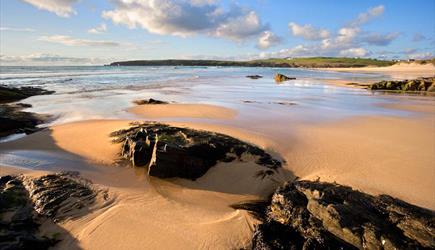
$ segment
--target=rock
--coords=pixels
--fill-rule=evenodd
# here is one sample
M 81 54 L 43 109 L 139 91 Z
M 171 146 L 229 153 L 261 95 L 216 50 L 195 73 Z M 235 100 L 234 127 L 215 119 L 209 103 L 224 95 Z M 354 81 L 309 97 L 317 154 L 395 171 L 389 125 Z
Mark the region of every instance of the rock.
M 386 195 L 373 196 L 354 190 L 349 187 L 336 184 L 314 181 L 297 181 L 292 183 L 288 183 L 278 189 L 273 195 L 269 204 L 264 210 L 262 219 L 263 223 L 256 227 L 252 241 L 252 249 L 431 249 L 435 248 L 435 212 L 424 209 Z M 246 205 L 242 208 L 252 210 Z M 254 211 L 262 211 L 259 207 Z
M 290 80 L 294 80 L 297 78 L 291 77 L 289 77 L 282 74 L 277 73 L 274 78 L 276 82 L 281 82 Z
M 258 79 L 264 77 L 260 75 L 248 75 L 245 77 L 252 79 Z
M 54 91 L 49 91 L 41 88 L 33 87 L 19 87 L 21 88 L 8 87 L 0 85 L 0 103 L 5 103 L 12 102 L 27 98 L 31 96 L 40 95 L 46 95 L 54 93 Z
M 108 196 L 106 192 L 92 188 L 90 183 L 82 178 L 75 172 L 62 172 L 64 173 L 50 174 L 35 178 L 31 177 L 15 176 L 8 175 L 0 177 L 0 249 L 47 249 L 55 245 L 60 240 L 57 236 L 65 232 L 54 223 L 62 220 L 79 217 L 85 212 L 91 212 L 90 206 L 95 202 L 97 196 L 101 195 L 103 199 L 107 200 Z M 50 226 L 41 231 L 40 227 L 42 224 Z
M 17 133 L 25 133 L 27 134 L 32 133 L 38 130 L 37 125 L 44 123 L 48 120 L 49 116 L 45 115 L 40 115 L 33 113 L 21 111 L 22 109 L 31 107 L 31 104 L 16 103 L 18 104 L 8 104 L 8 102 L 12 102 L 27 98 L 28 97 L 36 95 L 45 95 L 54 93 L 54 91 L 50 91 L 39 88 L 30 87 L 12 88 L 13 87 L 0 86 L 0 137 L 6 136 Z
M 168 102 L 157 100 L 150 98 L 151 99 L 137 100 L 133 102 L 138 105 L 157 104 L 169 104 Z
M 37 214 L 34 210 L 28 196 L 28 192 L 24 186 L 21 178 L 8 175 L 0 177 L 0 249 L 47 249 L 55 244 L 56 240 L 46 237 L 38 235 L 38 229 L 40 225 Z
M 435 91 L 435 87 L 431 87 L 434 86 L 435 77 L 423 77 L 416 79 L 412 80 L 390 81 L 382 81 L 369 85 L 367 88 L 371 90 L 382 90 L 403 91 L 429 91 L 427 92 Z
M 131 161 L 133 166 L 140 167 L 148 167 L 148 175 L 163 178 L 169 178 L 176 177 L 194 180 L 204 175 L 208 170 L 219 162 L 230 162 L 236 160 L 242 161 L 243 156 L 250 155 L 256 164 L 263 166 L 267 169 L 275 170 L 281 166 L 281 162 L 273 158 L 263 150 L 259 148 L 236 139 L 222 134 L 185 128 L 181 128 L 157 123 L 145 123 L 143 124 L 138 124 L 126 130 L 122 130 L 112 133 L 112 136 L 117 138 L 113 142 L 123 143 L 122 149 L 120 155 L 125 159 Z
M 36 212 L 41 215 L 52 219 L 58 221 L 68 218 L 74 217 L 72 212 L 76 213 L 79 209 L 85 209 L 94 203 L 97 195 L 97 192 L 92 189 L 89 182 L 79 177 L 78 173 L 74 172 L 62 172 L 64 173 L 51 174 L 25 181 L 24 184 L 29 192 L 29 196 L 33 203 Z

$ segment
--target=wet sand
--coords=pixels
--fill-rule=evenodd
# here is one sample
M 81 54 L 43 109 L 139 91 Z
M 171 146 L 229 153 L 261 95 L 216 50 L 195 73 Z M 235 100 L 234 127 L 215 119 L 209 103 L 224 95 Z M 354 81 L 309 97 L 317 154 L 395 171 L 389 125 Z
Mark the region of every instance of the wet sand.
M 138 105 L 128 110 L 134 114 L 139 115 L 145 118 L 178 117 L 197 118 L 220 119 L 232 119 L 237 115 L 237 111 L 227 108 L 213 105 L 201 104 L 150 104 L 146 105 Z

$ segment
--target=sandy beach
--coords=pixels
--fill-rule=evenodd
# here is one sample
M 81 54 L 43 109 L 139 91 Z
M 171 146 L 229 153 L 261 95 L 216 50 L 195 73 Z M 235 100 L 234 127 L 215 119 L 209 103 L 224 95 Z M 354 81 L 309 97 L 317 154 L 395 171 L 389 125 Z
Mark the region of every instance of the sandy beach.
M 97 185 L 107 188 L 116 201 L 110 206 L 77 220 L 68 221 L 60 225 L 77 240 L 63 240 L 58 248 L 71 248 L 98 249 L 111 247 L 118 249 L 140 249 L 143 244 L 151 248 L 182 249 L 216 248 L 223 249 L 248 246 L 256 221 L 246 211 L 231 209 L 229 205 L 246 200 L 265 198 L 276 185 L 268 180 L 262 181 L 253 177 L 258 166 L 242 163 L 220 163 L 197 181 L 191 181 L 179 179 L 163 180 L 148 176 L 139 169 L 117 167 L 113 164 L 118 159 L 119 145 L 112 143 L 109 134 L 116 130 L 128 127 L 131 120 L 91 120 L 54 126 L 21 139 L 0 144 L 0 152 L 8 152 L 16 150 L 37 151 L 66 154 L 79 162 L 82 175 Z M 424 102 L 413 102 L 412 112 L 416 114 L 412 118 L 365 116 L 311 125 L 286 117 L 276 117 L 272 123 L 262 121 L 250 126 L 231 109 L 205 105 L 179 104 L 137 106 L 129 111 L 145 118 L 170 118 L 177 114 L 186 118 L 204 117 L 215 121 L 232 118 L 230 124 L 223 125 L 216 122 L 169 122 L 170 124 L 224 133 L 257 145 L 282 157 L 286 162 L 279 178 L 290 180 L 294 175 L 303 179 L 328 181 L 347 185 L 372 194 L 388 194 L 420 206 L 435 209 L 434 196 L 435 187 L 433 166 L 435 145 L 434 141 L 435 133 L 433 129 L 435 109 L 435 103 L 431 100 Z M 2 174 L 16 173 L 33 174 L 32 170 L 2 167 Z M 388 108 L 401 109 L 410 107 L 403 105 Z
M 104 97 L 92 96 L 95 92 L 66 94 L 29 98 L 36 107 L 46 105 L 46 112 L 52 107 L 63 107 L 63 95 L 70 95 L 77 108 L 56 114 L 60 117 L 43 130 L 18 139 L 0 143 L 0 165 L 2 175 L 12 174 L 33 177 L 66 170 L 79 171 L 81 176 L 91 181 L 96 188 L 107 191 L 110 202 L 96 204 L 97 209 L 79 218 L 67 220 L 57 224 L 65 232 L 61 242 L 55 246 L 59 249 L 142 249 L 144 245 L 151 249 L 228 249 L 249 247 L 258 221 L 246 211 L 229 207 L 240 202 L 266 199 L 282 182 L 295 180 L 317 180 L 345 185 L 372 195 L 387 194 L 423 208 L 435 209 L 435 173 L 433 169 L 435 145 L 434 119 L 435 115 L 435 101 L 431 96 L 373 95 L 362 89 L 351 89 L 331 84 L 335 80 L 319 78 L 304 79 L 277 85 L 271 80 L 255 81 L 238 77 L 236 87 L 229 91 L 233 83 L 226 78 L 215 85 L 201 82 L 191 86 L 195 91 L 189 92 L 187 87 L 178 91 L 158 86 L 152 89 L 144 89 L 124 96 L 123 103 L 119 93 L 110 90 Z M 160 179 L 148 175 L 146 168 L 126 166 L 119 163 L 121 146 L 113 142 L 112 132 L 130 127 L 131 122 L 152 120 L 174 126 L 222 133 L 257 146 L 283 162 L 282 168 L 271 178 L 262 179 L 255 176 L 262 167 L 252 161 L 220 162 L 195 181 L 180 178 Z M 173 103 L 165 104 L 132 105 L 132 100 L 152 96 Z M 383 69 L 369 69 L 374 71 L 392 74 L 405 72 L 402 65 Z M 107 104 L 115 110 L 107 116 Z M 343 84 L 347 76 L 337 75 Z M 429 75 L 429 67 L 419 68 Z M 361 77 L 367 82 L 374 79 Z M 207 102 L 212 98 L 216 98 L 214 102 Z M 116 102 L 124 104 L 118 108 Z M 351 69 L 355 72 L 364 69 Z M 423 73 L 415 70 L 415 74 Z

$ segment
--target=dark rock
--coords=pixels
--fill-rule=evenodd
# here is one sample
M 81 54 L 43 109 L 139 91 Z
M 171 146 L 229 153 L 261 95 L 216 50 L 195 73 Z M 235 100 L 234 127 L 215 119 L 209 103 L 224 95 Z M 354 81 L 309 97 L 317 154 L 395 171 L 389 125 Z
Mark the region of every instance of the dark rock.
M 37 125 L 44 123 L 50 117 L 46 115 L 40 115 L 28 112 L 23 112 L 22 109 L 31 107 L 31 105 L 22 103 L 12 104 L 7 104 L 8 102 L 12 102 L 27 98 L 36 95 L 46 95 L 54 93 L 54 91 L 50 91 L 34 87 L 25 87 L 17 88 L 2 86 L 0 86 L 0 137 L 6 136 L 17 133 L 24 133 L 28 134 L 37 131 Z
M 367 89 L 374 90 L 380 90 L 403 91 L 426 91 L 430 92 L 435 91 L 435 77 L 423 77 L 418 79 L 410 80 L 388 81 L 382 81 L 368 85 Z
M 178 177 L 195 180 L 205 174 L 208 170 L 219 162 L 228 162 L 236 160 L 242 160 L 242 156 L 245 154 L 253 155 L 256 163 L 268 169 L 275 170 L 281 166 L 281 162 L 273 158 L 263 150 L 259 148 L 223 134 L 169 126 L 164 124 L 154 123 L 145 123 L 134 126 L 129 129 L 118 131 L 111 134 L 118 138 L 113 141 L 123 143 L 121 155 L 123 158 L 131 161 L 133 166 L 141 166 L 148 167 L 148 175 L 164 178 Z
M 29 199 L 28 192 L 24 187 L 22 179 L 18 177 L 9 175 L 0 177 L 0 249 L 47 249 L 55 244 L 56 240 L 46 237 L 38 235 L 38 229 L 40 225 L 38 221 L 38 215 L 34 210 L 31 202 Z
M 248 204 L 237 208 L 247 209 L 255 212 L 264 210 L 262 218 L 263 223 L 257 226 L 252 241 L 252 249 L 431 249 L 435 248 L 435 212 L 424 209 L 386 195 L 373 196 L 354 190 L 349 187 L 329 183 L 308 181 L 297 181 L 280 187 L 273 195 L 267 208 L 260 208 L 265 204 L 255 205 L 253 210 Z
M 245 77 L 252 79 L 258 79 L 264 77 L 260 75 L 248 75 Z
M 291 77 L 289 77 L 282 74 L 277 73 L 274 77 L 275 81 L 279 83 L 280 82 L 291 80 L 295 80 L 297 78 Z
M 0 249 L 47 249 L 53 246 L 60 240 L 58 236 L 63 230 L 58 227 L 54 223 L 65 219 L 79 217 L 83 211 L 89 212 L 90 205 L 94 203 L 97 195 L 102 194 L 102 191 L 98 191 L 92 188 L 90 183 L 82 178 L 75 172 L 64 172 L 66 173 L 51 174 L 35 178 L 9 175 L 0 177 Z M 43 233 L 39 230 L 41 224 L 51 223 L 51 229 Z M 103 197 L 107 199 L 107 192 Z
M 170 104 L 167 102 L 158 100 L 150 98 L 151 99 L 137 100 L 133 102 L 138 105 L 157 104 Z
M 14 105 L 0 104 L 0 137 L 9 135 L 17 133 L 24 133 L 29 134 L 39 130 L 37 126 L 45 122 L 49 119 L 49 116 L 36 114 L 35 113 L 20 111 L 24 108 Z
M 40 95 L 46 95 L 54 93 L 54 91 L 49 91 L 41 88 L 33 87 L 22 87 L 18 88 L 2 86 L 0 84 L 0 103 L 5 103 L 12 102 L 20 100 L 27 98 L 31 96 Z

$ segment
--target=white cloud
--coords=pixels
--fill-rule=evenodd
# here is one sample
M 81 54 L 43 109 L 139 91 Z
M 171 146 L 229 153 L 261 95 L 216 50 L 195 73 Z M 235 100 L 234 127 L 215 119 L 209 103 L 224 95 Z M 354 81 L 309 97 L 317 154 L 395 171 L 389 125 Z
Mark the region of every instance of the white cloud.
M 52 54 L 38 53 L 22 56 L 12 56 L 0 55 L 0 64 L 3 65 L 47 65 L 48 63 L 51 65 L 82 65 L 86 64 L 93 65 L 99 65 L 107 63 L 114 60 L 107 58 L 108 59 L 94 58 L 83 58 L 63 56 Z
M 257 47 L 261 49 L 266 49 L 271 47 L 280 43 L 282 39 L 270 31 L 264 31 L 260 36 L 257 43 Z
M 368 53 L 368 51 L 366 49 L 362 48 L 348 48 L 350 49 L 341 50 L 339 53 L 340 56 L 349 57 L 363 57 L 367 55 Z
M 428 38 L 420 33 L 415 33 L 412 39 L 413 42 L 418 42 L 423 41 L 428 39 Z
M 376 33 L 365 35 L 362 39 L 362 41 L 367 43 L 368 44 L 380 46 L 384 46 L 388 45 L 399 36 L 399 33 L 397 32 L 391 32 L 393 33 L 381 34 Z
M 293 22 L 292 22 L 288 24 L 290 30 L 294 36 L 298 36 L 302 37 L 307 40 L 318 40 L 325 39 L 329 37 L 329 32 L 325 29 L 316 28 L 309 24 L 303 25 L 299 25 Z
M 113 23 L 125 25 L 130 28 L 142 28 L 152 33 L 164 35 L 172 35 L 185 37 L 190 35 L 203 34 L 221 37 L 239 41 L 259 34 L 263 31 L 267 29 L 267 25 L 263 24 L 255 12 L 233 5 L 227 10 L 217 4 L 217 1 L 209 0 L 118 0 L 114 0 L 115 5 L 115 9 L 102 12 L 103 18 L 110 19 Z
M 382 5 L 381 5 L 371 8 L 366 12 L 359 14 L 357 18 L 350 23 L 351 26 L 359 26 L 368 22 L 374 18 L 375 18 L 383 14 L 385 10 L 384 6 Z
M 112 41 L 99 40 L 77 39 L 69 36 L 59 35 L 55 35 L 51 36 L 43 36 L 38 39 L 38 40 L 43 41 L 62 44 L 64 45 L 71 46 L 86 46 L 105 47 L 116 47 L 121 45 L 120 43 Z
M 104 23 L 103 23 L 98 26 L 94 28 L 89 29 L 88 32 L 89 33 L 96 34 L 105 33 L 107 30 L 107 25 Z
M 0 31 L 7 31 L 22 32 L 33 32 L 36 30 L 29 28 L 24 28 L 8 27 L 0 27 Z
M 55 13 L 57 15 L 63 17 L 68 17 L 73 14 L 76 14 L 75 10 L 71 6 L 80 0 L 21 0 L 28 3 L 40 9 Z

